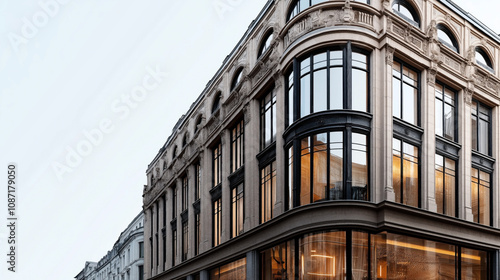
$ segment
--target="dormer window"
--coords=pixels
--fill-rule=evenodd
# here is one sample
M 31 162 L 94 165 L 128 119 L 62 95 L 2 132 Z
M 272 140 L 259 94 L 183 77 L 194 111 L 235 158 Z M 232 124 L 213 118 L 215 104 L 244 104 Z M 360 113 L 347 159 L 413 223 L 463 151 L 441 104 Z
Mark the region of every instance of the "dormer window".
M 231 91 L 235 89 L 235 88 L 241 81 L 243 70 L 243 68 L 239 68 L 235 73 L 233 77 L 233 79 L 231 83 Z
M 491 72 L 494 72 L 492 63 L 489 57 L 485 51 L 481 48 L 480 47 L 476 47 L 475 51 L 475 55 L 476 63 L 486 69 Z
M 318 4 L 322 2 L 326 2 L 328 0 L 297 0 L 291 3 L 293 4 L 290 7 L 287 18 L 287 21 L 291 19 L 304 10 L 314 5 Z
M 415 10 L 407 1 L 401 0 L 395 0 L 393 4 L 392 8 L 395 13 L 399 16 L 407 21 L 413 25 L 417 27 L 420 27 L 420 20 L 418 14 Z
M 439 41 L 449 48 L 453 50 L 458 53 L 459 53 L 459 49 L 457 40 L 456 39 L 448 28 L 441 24 L 437 24 L 437 33 Z

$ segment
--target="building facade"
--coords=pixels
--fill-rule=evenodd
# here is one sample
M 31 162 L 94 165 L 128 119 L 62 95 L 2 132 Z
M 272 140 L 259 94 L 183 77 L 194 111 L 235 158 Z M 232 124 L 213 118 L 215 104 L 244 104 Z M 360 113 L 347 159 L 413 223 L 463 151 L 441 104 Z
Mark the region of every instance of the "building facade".
M 145 232 L 145 279 L 495 279 L 499 279 L 500 225 L 500 173 L 495 161 L 500 155 L 500 37 L 449 0 L 382 0 L 348 1 L 276 0 L 268 2 L 190 109 L 178 122 L 173 132 L 147 169 L 148 184 L 144 188 Z
M 121 234 L 119 238 L 115 243 L 112 249 L 98 262 L 87 262 L 85 268 L 74 278 L 78 280 L 144 280 L 144 213 L 141 211 Z

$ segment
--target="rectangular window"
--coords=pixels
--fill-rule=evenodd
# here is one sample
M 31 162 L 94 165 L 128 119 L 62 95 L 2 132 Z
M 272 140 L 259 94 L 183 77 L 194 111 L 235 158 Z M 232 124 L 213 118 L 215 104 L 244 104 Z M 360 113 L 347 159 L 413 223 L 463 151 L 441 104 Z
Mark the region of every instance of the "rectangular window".
M 231 236 L 232 238 L 237 236 L 243 233 L 244 229 L 243 225 L 244 221 L 244 185 L 240 184 L 232 189 L 232 195 L 231 218 L 231 227 L 232 225 Z
M 222 227 L 221 221 L 222 221 L 221 213 L 222 203 L 222 199 L 220 198 L 213 202 L 213 245 L 214 247 L 219 245 L 221 241 Z
M 213 185 L 214 187 L 218 185 L 222 182 L 222 150 L 221 143 L 220 143 L 214 147 L 212 156 L 213 162 L 213 167 L 212 165 L 213 171 L 212 173 L 213 177 Z
M 184 211 L 187 209 L 188 205 L 188 180 L 187 176 L 183 176 L 181 180 L 182 180 L 182 198 L 181 196 L 182 202 L 182 211 Z
M 395 61 L 393 63 L 393 77 L 392 81 L 393 85 L 393 116 L 414 125 L 419 125 L 419 118 L 418 114 L 420 106 L 419 103 L 419 74 L 402 63 Z
M 455 217 L 456 215 L 456 175 L 455 170 L 456 162 L 453 160 L 437 154 L 435 156 L 435 197 L 437 205 L 437 213 L 444 214 Z
M 139 265 L 138 268 L 138 278 L 139 280 L 143 280 L 144 278 L 144 270 L 143 265 Z
M 196 163 L 198 164 L 195 164 L 195 200 L 196 202 L 199 198 L 200 199 L 201 178 L 201 167 L 200 163 Z
M 231 173 L 234 172 L 244 165 L 244 122 L 242 119 L 231 131 Z
M 139 242 L 139 258 L 144 258 L 144 242 Z
M 177 254 L 177 231 L 178 230 L 174 229 L 172 231 L 172 266 L 175 266 L 175 261 Z
M 396 202 L 415 207 L 419 207 L 419 148 L 398 139 L 393 138 L 393 187 L 395 194 Z
M 456 93 L 452 90 L 446 86 L 438 83 L 435 90 L 435 127 L 436 135 L 443 137 L 452 141 L 456 141 L 456 99 Z
M 172 197 L 172 219 L 175 219 L 177 215 L 177 188 L 178 187 L 174 186 L 172 188 L 173 199 Z
M 490 225 L 491 223 L 490 212 L 491 214 L 491 204 L 490 200 L 491 192 L 491 174 L 472 167 L 471 172 L 471 203 L 474 220 L 474 222 L 486 225 Z
M 182 261 L 183 261 L 187 260 L 188 252 L 188 222 L 186 221 L 187 222 L 183 222 L 182 227 L 182 253 L 181 251 Z
M 200 238 L 201 234 L 200 227 L 200 213 L 196 213 L 195 216 L 195 232 L 194 230 L 195 237 L 194 250 L 195 255 L 198 255 L 200 251 Z
M 261 200 L 260 198 L 261 210 L 261 223 L 268 221 L 273 218 L 273 208 L 276 201 L 276 161 L 274 161 L 265 167 L 261 171 L 261 187 L 260 192 Z
M 261 101 L 261 150 L 268 146 L 272 143 L 276 141 L 276 96 L 274 90 L 267 94 Z
M 472 110 L 471 119 L 471 125 L 472 149 L 486 155 L 491 155 L 491 109 L 480 103 L 473 100 L 471 110 Z

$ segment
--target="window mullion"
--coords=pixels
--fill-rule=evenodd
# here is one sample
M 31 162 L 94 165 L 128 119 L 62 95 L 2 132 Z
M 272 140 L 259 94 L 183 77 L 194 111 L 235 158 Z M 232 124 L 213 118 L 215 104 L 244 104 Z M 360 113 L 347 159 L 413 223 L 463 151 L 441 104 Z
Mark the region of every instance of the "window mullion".
M 345 158 L 344 163 L 345 169 L 344 167 L 345 173 L 345 195 L 344 199 L 351 199 L 352 195 L 351 187 L 352 185 L 352 128 L 350 127 L 346 127 L 344 134 L 343 140 L 344 142 L 343 147 L 344 145 L 344 154 Z
M 326 62 L 327 82 L 326 88 L 327 94 L 327 98 L 326 102 L 327 102 L 326 106 L 327 110 L 331 110 L 330 105 L 330 67 L 331 69 L 330 60 L 330 50 L 326 52 L 327 55 Z
M 309 58 L 310 62 L 309 69 L 310 82 L 309 80 L 310 86 L 310 95 L 309 100 L 310 106 L 308 114 L 310 114 L 314 112 L 314 83 L 313 75 L 314 77 L 314 63 L 313 56 L 312 54 Z
M 313 184 L 314 180 L 314 145 L 313 136 L 309 136 L 309 146 L 310 166 L 310 172 L 309 170 L 310 183 L 309 187 L 310 189 L 309 191 L 310 203 L 314 203 L 313 198 L 314 188 Z
M 330 136 L 330 132 L 327 132 L 326 134 L 327 138 L 326 136 L 327 142 L 326 140 L 327 158 L 327 178 L 326 183 L 327 181 L 327 192 L 326 199 L 328 200 L 332 199 L 330 197 L 330 185 L 331 187 L 330 180 L 330 142 L 331 144 Z
M 352 54 L 351 43 L 352 42 L 348 41 L 345 50 L 346 54 L 344 60 L 344 71 L 345 75 L 344 86 L 344 93 L 345 103 L 346 107 L 343 108 L 348 109 L 352 109 Z

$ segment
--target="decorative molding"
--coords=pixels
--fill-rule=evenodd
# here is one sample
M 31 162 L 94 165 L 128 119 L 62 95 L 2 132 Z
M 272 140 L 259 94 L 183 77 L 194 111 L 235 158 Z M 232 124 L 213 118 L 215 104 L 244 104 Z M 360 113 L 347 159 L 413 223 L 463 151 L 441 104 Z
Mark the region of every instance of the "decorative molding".
M 248 125 L 251 119 L 251 111 L 249 107 L 249 104 L 246 104 L 243 109 L 244 115 L 244 124 L 247 125 Z
M 427 81 L 429 86 L 435 87 L 436 76 L 438 71 L 437 68 L 438 67 L 434 65 L 430 67 L 427 72 Z
M 286 48 L 288 46 L 293 42 L 300 37 L 305 34 L 316 29 L 340 25 L 350 25 L 354 24 L 363 26 L 375 31 L 373 21 L 374 15 L 363 11 L 355 10 L 351 7 L 349 0 L 347 0 L 342 8 L 343 9 L 332 9 L 324 10 L 320 9 L 312 12 L 304 16 L 302 20 L 296 22 L 293 26 L 289 28 L 284 37 L 284 42 Z
M 474 91 L 474 87 L 473 83 L 470 83 L 468 87 L 464 89 L 464 102 L 469 105 L 472 105 L 472 98 Z
M 386 45 L 386 49 L 385 47 L 386 53 L 386 64 L 391 66 L 392 68 L 394 55 L 395 48 L 389 45 Z

